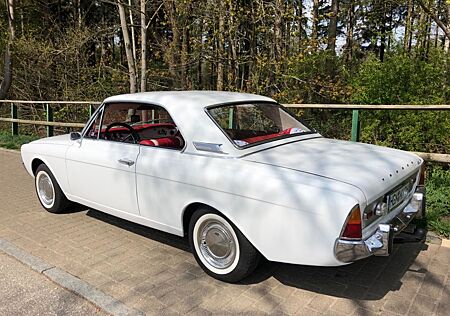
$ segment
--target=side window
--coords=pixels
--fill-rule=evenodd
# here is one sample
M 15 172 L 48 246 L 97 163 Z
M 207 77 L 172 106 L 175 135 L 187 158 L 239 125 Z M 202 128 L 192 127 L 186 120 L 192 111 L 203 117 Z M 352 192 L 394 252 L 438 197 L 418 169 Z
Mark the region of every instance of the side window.
M 146 104 L 130 103 L 112 103 L 105 105 L 104 112 L 99 133 L 101 139 L 109 141 L 140 144 L 145 146 L 162 147 L 173 149 L 182 149 L 184 146 L 184 141 L 177 127 L 168 112 L 163 107 Z
M 87 138 L 93 139 L 97 139 L 98 138 L 99 130 L 101 122 L 100 123 L 101 117 L 101 115 L 103 111 L 99 111 L 96 115 L 95 119 L 92 122 L 84 137 Z

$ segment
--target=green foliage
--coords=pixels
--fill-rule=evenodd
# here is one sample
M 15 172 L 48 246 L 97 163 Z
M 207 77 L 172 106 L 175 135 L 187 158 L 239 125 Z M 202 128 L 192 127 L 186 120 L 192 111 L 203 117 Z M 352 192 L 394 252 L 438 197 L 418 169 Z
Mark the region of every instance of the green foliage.
M 400 52 L 392 54 L 383 62 L 371 54 L 361 65 L 357 74 L 351 82 L 354 91 L 350 98 L 351 103 L 364 104 L 445 104 L 449 101 L 450 95 L 450 87 L 448 84 L 448 74 L 450 70 L 450 58 L 444 56 L 440 53 L 436 51 L 426 59 L 410 57 Z
M 26 135 L 13 136 L 9 133 L 5 132 L 0 132 L 0 147 L 6 148 L 9 149 L 20 149 L 21 145 L 32 141 L 38 138 L 39 137 Z
M 127 86 L 127 80 L 126 73 L 100 65 L 96 65 L 88 44 L 92 36 L 91 31 L 84 27 L 68 29 L 58 41 L 42 41 L 34 37 L 22 37 L 16 40 L 14 57 L 15 73 L 15 83 L 10 92 L 10 97 L 14 99 L 63 100 L 102 100 L 108 95 L 126 92 Z
M 448 238 L 450 237 L 450 170 L 446 170 L 436 167 L 431 172 L 427 178 L 426 184 L 427 196 L 426 224 L 428 225 L 428 228 Z
M 408 56 L 399 52 L 388 57 L 384 62 L 380 62 L 376 57 L 370 56 L 361 64 L 356 75 L 350 82 L 353 91 L 349 99 L 350 103 L 365 104 L 448 104 L 450 96 L 450 87 L 447 82 L 450 69 L 450 60 L 437 52 L 432 53 L 426 60 Z M 367 110 L 361 112 L 361 141 L 413 151 L 436 152 L 447 152 L 450 147 L 450 114 L 447 110 L 442 112 L 432 111 L 373 111 Z

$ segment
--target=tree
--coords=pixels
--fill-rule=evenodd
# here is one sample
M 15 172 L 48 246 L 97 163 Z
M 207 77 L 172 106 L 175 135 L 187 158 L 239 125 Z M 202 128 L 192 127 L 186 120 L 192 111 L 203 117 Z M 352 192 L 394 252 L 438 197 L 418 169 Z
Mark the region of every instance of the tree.
M 313 0 L 312 13 L 312 36 L 311 34 L 312 46 L 316 49 L 317 49 L 318 43 L 318 38 L 319 18 L 319 4 L 320 6 L 319 0 Z
M 146 91 L 147 79 L 146 75 L 147 69 L 147 56 L 146 52 L 147 42 L 147 33 L 146 10 L 146 0 L 140 0 L 140 6 L 141 28 L 141 83 L 140 81 L 141 88 L 141 92 L 145 92 Z
M 328 38 L 327 49 L 333 52 L 335 52 L 336 48 L 337 26 L 338 22 L 339 4 L 339 0 L 332 0 L 331 7 L 330 18 L 328 30 Z
M 445 34 L 445 35 L 450 41 L 450 27 L 442 22 L 437 15 L 433 13 L 429 6 L 422 0 L 417 0 L 419 5 L 420 5 L 425 12 L 432 18 L 439 27 Z M 450 11 L 450 3 L 447 5 L 449 9 L 448 10 Z M 450 26 L 450 21 L 449 24 Z
M 122 33 L 123 38 L 125 46 L 125 50 L 127 59 L 128 69 L 129 75 L 130 93 L 134 93 L 137 92 L 137 79 L 135 65 L 135 59 L 133 56 L 129 32 L 128 33 L 128 28 L 125 10 L 124 5 L 121 0 L 117 0 L 117 4 L 119 12 L 120 22 Z
M 12 47 L 14 43 L 15 38 L 14 15 L 14 0 L 6 0 L 6 7 L 8 23 L 8 37 L 5 51 L 4 56 L 4 77 L 0 85 L 0 99 L 5 99 L 6 96 L 11 86 L 13 73 L 12 75 L 13 68 L 12 61 Z

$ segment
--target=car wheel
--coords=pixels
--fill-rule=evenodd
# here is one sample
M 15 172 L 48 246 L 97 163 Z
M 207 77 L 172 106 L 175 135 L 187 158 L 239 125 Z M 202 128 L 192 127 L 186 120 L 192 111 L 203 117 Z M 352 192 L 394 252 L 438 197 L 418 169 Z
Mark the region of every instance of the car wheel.
M 260 254 L 239 230 L 231 223 L 221 215 L 214 211 L 209 209 L 200 209 L 195 212 L 190 220 L 189 231 L 189 242 L 195 258 L 198 263 L 207 274 L 217 279 L 228 282 L 236 282 L 243 279 L 254 271 L 258 264 L 260 258 Z
M 37 195 L 40 202 L 43 207 L 48 211 L 52 213 L 62 213 L 71 203 L 67 199 L 48 167 L 44 164 L 38 165 L 35 175 L 35 186 Z

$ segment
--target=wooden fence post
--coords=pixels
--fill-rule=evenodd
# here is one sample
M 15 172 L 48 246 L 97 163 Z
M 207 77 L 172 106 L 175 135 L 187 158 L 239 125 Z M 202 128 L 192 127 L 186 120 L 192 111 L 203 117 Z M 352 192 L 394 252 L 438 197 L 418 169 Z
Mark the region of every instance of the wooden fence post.
M 352 119 L 352 120 L 351 141 L 357 142 L 359 141 L 360 133 L 359 111 L 359 110 L 353 110 Z
M 13 103 L 11 103 L 11 117 L 12 119 L 16 119 L 18 118 L 17 111 L 17 106 Z M 11 127 L 11 132 L 13 136 L 16 135 L 18 135 L 18 123 L 16 122 L 12 122 Z
M 46 104 L 46 110 L 47 122 L 53 122 L 53 110 L 50 104 Z M 47 137 L 50 137 L 54 135 L 54 127 L 52 126 L 47 126 Z

